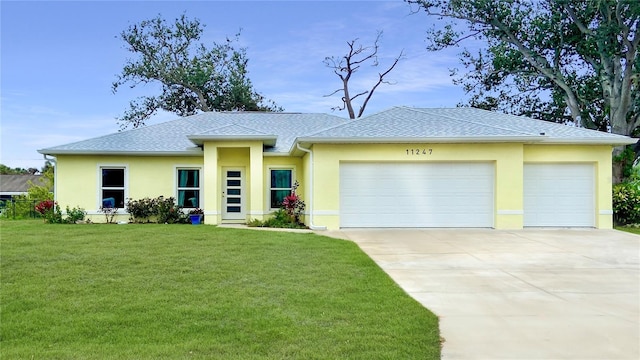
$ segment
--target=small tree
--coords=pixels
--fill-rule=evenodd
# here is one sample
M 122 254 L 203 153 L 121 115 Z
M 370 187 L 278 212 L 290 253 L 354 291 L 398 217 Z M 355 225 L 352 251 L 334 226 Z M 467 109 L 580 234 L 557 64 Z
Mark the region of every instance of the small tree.
M 326 96 L 331 96 L 338 93 L 342 93 L 342 105 L 334 107 L 331 110 L 347 110 L 350 119 L 358 118 L 362 116 L 369 101 L 378 87 L 382 84 L 390 84 L 392 83 L 384 78 L 392 71 L 403 56 L 403 51 L 394 59 L 391 65 L 382 72 L 378 73 L 378 78 L 374 85 L 368 90 L 362 91 L 352 95 L 349 83 L 353 76 L 360 68 L 363 64 L 370 63 L 374 68 L 379 66 L 378 58 L 379 42 L 383 32 L 378 31 L 376 38 L 372 46 L 365 46 L 358 44 L 358 38 L 347 42 L 349 50 L 346 55 L 338 57 L 335 56 L 325 57 L 323 63 L 329 68 L 339 77 L 342 82 L 342 86 Z M 353 102 L 356 98 L 366 95 L 356 115 Z

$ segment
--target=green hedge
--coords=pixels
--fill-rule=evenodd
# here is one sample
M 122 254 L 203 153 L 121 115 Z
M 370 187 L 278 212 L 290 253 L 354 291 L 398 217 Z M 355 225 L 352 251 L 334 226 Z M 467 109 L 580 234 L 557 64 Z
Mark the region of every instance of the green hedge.
M 613 201 L 614 221 L 616 225 L 627 225 L 640 224 L 640 181 L 633 181 L 614 185 L 613 190 Z

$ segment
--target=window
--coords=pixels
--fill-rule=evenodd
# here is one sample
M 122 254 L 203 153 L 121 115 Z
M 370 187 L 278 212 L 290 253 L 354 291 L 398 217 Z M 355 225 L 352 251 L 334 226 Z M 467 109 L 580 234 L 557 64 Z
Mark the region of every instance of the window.
M 177 184 L 178 182 L 177 195 L 178 205 L 187 208 L 200 208 L 200 182 L 199 175 L 200 171 L 197 169 L 178 169 L 177 172 L 178 179 Z
M 101 206 L 107 208 L 124 208 L 125 204 L 125 168 L 109 168 L 103 167 L 101 170 Z
M 291 193 L 292 187 L 292 169 L 271 169 L 270 172 L 270 206 L 272 209 L 276 208 L 280 208 L 285 197 Z

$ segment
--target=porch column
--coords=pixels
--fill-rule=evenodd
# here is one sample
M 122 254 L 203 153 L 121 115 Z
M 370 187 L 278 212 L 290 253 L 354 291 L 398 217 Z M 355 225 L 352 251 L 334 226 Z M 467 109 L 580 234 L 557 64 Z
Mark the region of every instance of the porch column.
M 263 220 L 265 203 L 264 192 L 265 187 L 264 178 L 263 153 L 263 145 L 261 142 L 257 144 L 252 144 L 250 147 L 250 167 L 249 172 L 250 176 L 250 199 L 248 215 L 249 219 L 254 219 Z
M 218 206 L 219 202 L 218 166 L 218 147 L 212 143 L 205 143 L 203 148 L 204 152 L 204 176 L 203 178 L 204 182 L 201 186 L 202 190 L 204 193 L 204 224 L 219 224 L 221 216 Z

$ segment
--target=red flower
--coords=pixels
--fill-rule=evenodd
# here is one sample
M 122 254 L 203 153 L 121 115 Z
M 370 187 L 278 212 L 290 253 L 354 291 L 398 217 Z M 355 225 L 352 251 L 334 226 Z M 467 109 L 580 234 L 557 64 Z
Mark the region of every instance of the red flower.
M 43 215 L 47 212 L 53 209 L 56 204 L 54 201 L 50 200 L 46 200 L 38 203 L 35 207 L 35 211 Z
M 295 206 L 298 200 L 298 198 L 296 194 L 290 194 L 292 195 L 287 195 L 284 199 L 282 203 L 287 208 Z

